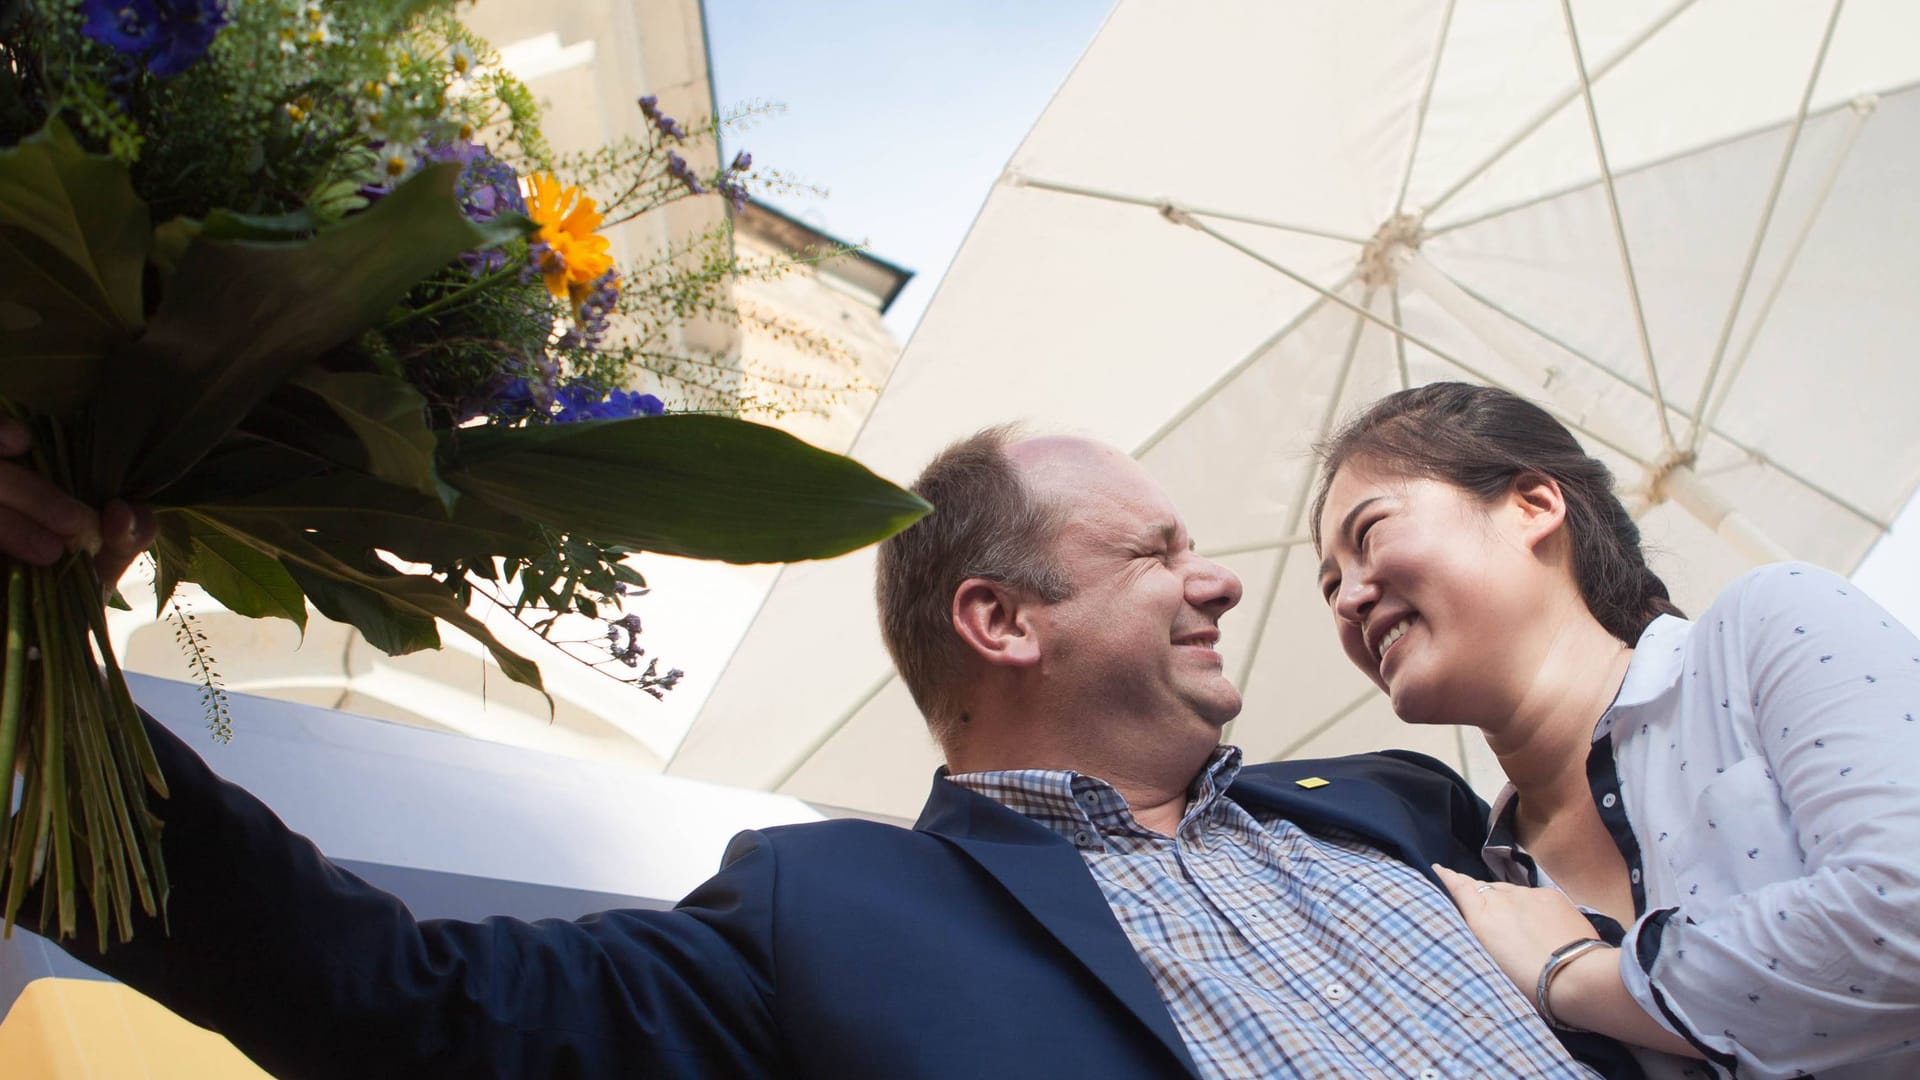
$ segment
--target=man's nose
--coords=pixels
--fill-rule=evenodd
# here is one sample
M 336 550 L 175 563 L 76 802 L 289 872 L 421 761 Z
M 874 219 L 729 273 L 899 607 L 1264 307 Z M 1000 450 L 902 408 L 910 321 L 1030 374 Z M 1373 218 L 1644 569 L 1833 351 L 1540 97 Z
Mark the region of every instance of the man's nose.
M 1187 580 L 1187 590 L 1189 601 L 1194 607 L 1211 611 L 1217 616 L 1230 610 L 1240 602 L 1243 591 L 1242 583 L 1235 573 L 1223 565 L 1203 556 L 1193 555 L 1194 566 Z

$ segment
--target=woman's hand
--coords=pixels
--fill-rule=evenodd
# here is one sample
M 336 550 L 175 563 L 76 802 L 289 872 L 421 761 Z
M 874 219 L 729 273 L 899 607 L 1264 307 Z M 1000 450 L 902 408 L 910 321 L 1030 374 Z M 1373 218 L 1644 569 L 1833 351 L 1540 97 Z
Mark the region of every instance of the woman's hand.
M 1554 950 L 1577 939 L 1595 937 L 1593 927 L 1575 905 L 1559 890 L 1480 881 L 1436 865 L 1435 869 L 1474 935 L 1521 992 L 1531 1001 L 1539 973 Z
M 134 558 L 151 544 L 157 527 L 151 510 L 112 500 L 99 513 L 65 494 L 28 466 L 11 460 L 0 460 L 0 553 L 32 566 L 50 566 L 70 550 L 92 551 L 102 584 L 110 590 Z M 0 459 L 14 459 L 24 456 L 30 447 L 29 429 L 16 420 L 0 418 Z
M 1481 944 L 1529 1002 L 1539 1006 L 1534 996 L 1540 973 L 1553 951 L 1573 941 L 1594 936 L 1593 927 L 1575 905 L 1559 890 L 1479 881 L 1435 864 L 1434 868 Z M 1554 1016 L 1562 1023 L 1627 1043 L 1685 1057 L 1700 1058 L 1699 1050 L 1655 1020 L 1632 998 L 1619 974 L 1617 949 L 1593 949 L 1567 963 L 1553 983 L 1549 995 Z

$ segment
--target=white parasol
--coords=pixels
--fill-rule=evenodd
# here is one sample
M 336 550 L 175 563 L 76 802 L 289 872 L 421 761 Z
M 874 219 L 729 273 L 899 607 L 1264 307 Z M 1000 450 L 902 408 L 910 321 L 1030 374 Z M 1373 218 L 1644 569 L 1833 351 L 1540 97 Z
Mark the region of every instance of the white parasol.
M 1851 572 L 1920 483 L 1912 356 L 1920 310 L 1920 7 L 1907 0 L 1499 0 L 1122 2 L 998 182 L 851 453 L 903 481 L 948 440 L 1012 416 L 1131 448 L 1180 505 L 1202 547 L 1243 576 L 1247 599 L 1225 622 L 1223 649 L 1248 703 L 1230 735 L 1255 760 L 1406 745 L 1443 756 L 1488 788 L 1499 781 L 1476 738 L 1403 727 L 1338 651 L 1318 592 L 1303 512 L 1314 476 L 1308 447 L 1344 415 L 1388 390 L 1441 378 L 1499 382 L 1549 406 L 1617 471 L 1680 603 L 1696 609 L 1752 562 L 1789 555 Z M 668 771 L 875 811 L 912 815 L 937 757 L 879 642 L 870 599 L 871 554 L 785 569 Z

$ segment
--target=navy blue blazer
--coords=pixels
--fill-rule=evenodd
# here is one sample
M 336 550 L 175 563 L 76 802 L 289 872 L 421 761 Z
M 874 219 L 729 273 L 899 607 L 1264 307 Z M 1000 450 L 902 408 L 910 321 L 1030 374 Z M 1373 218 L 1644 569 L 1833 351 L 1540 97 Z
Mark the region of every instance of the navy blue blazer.
M 225 1036 L 266 1069 L 282 1077 L 710 1077 L 1149 1078 L 1194 1076 L 1194 1067 L 1162 999 L 1074 847 L 1043 826 L 939 777 L 914 829 L 844 819 L 740 834 L 728 848 L 721 871 L 670 911 L 610 911 L 575 921 L 416 921 L 401 902 L 335 866 L 245 791 L 218 778 L 178 738 L 148 723 L 172 796 L 157 802 L 171 881 L 168 927 L 141 925 L 133 942 L 98 953 L 88 939 L 66 945 L 79 957 Z M 1359 834 L 1426 873 L 1430 861 L 1485 877 L 1479 852 L 1486 807 L 1451 769 L 1420 754 L 1394 752 L 1246 767 L 1227 794 L 1256 814 L 1279 813 L 1309 829 L 1333 825 Z M 1314 775 L 1331 782 L 1308 790 L 1294 782 Z

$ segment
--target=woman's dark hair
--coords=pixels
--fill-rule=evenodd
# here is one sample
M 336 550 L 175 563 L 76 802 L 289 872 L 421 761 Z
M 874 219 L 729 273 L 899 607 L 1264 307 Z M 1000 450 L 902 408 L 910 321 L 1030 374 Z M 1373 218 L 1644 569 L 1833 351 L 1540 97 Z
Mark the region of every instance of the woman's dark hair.
M 1392 474 L 1443 481 L 1486 501 L 1504 494 L 1517 476 L 1533 472 L 1556 481 L 1566 501 L 1566 527 L 1572 544 L 1574 576 L 1588 608 L 1605 629 L 1630 646 L 1659 614 L 1682 615 L 1661 579 L 1647 566 L 1637 525 L 1613 491 L 1613 476 L 1604 464 L 1587 454 L 1573 435 L 1538 405 L 1502 389 L 1443 381 L 1397 392 L 1377 401 L 1316 448 L 1323 469 L 1310 520 L 1316 550 L 1321 544 L 1320 519 L 1332 480 L 1342 466 L 1357 459 Z

